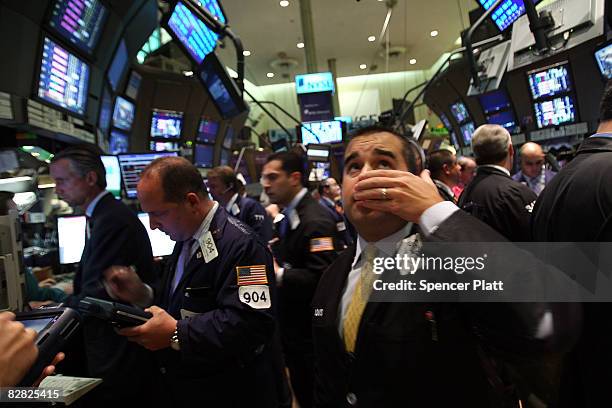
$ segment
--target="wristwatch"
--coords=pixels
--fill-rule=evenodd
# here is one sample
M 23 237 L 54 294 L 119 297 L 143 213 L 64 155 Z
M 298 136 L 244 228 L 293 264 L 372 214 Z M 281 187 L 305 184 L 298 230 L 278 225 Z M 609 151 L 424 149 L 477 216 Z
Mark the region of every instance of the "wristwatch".
M 171 341 L 170 345 L 172 349 L 178 351 L 180 350 L 180 346 L 178 334 L 178 327 L 174 332 L 172 336 L 170 341 Z

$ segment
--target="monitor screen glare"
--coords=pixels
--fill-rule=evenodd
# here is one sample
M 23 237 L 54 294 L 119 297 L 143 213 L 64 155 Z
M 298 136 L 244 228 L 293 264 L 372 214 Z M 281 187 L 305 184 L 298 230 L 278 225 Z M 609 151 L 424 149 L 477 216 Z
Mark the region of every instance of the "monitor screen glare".
M 534 104 L 538 128 L 561 125 L 562 124 L 575 122 L 576 116 L 576 111 L 572 97 L 568 96 L 565 96 L 545 101 Z
M 302 138 L 302 142 L 305 146 L 311 143 L 335 143 L 342 142 L 343 138 L 341 121 L 327 121 L 323 122 L 316 122 L 304 123 L 301 130 Z
M 91 55 L 99 40 L 102 30 L 104 22 L 108 13 L 106 7 L 98 0 L 56 0 L 52 9 L 49 25 L 55 29 L 62 37 L 76 46 L 80 49 Z
M 123 98 L 118 96 L 115 102 L 115 106 L 113 114 L 113 125 L 118 128 L 127 131 L 131 130 L 134 117 L 135 105 L 129 101 Z

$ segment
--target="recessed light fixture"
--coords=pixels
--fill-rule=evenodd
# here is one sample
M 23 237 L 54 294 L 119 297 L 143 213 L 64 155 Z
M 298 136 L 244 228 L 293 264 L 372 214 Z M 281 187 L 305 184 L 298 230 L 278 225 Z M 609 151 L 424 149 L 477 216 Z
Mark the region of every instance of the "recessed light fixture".
M 190 77 L 193 76 L 193 71 L 183 71 L 184 76 Z
M 436 30 L 434 30 L 430 32 L 430 36 L 433 37 L 434 37 L 438 36 L 439 32 Z
M 367 65 L 365 64 L 360 64 L 359 68 L 362 70 L 365 70 L 367 67 Z
M 289 5 L 289 1 L 285 0 L 283 0 L 279 2 L 280 6 L 283 7 L 288 7 Z
M 243 56 L 250 56 L 251 54 L 252 53 L 248 50 L 244 50 L 243 52 Z
M 417 60 L 413 58 L 414 59 L 410 59 L 409 62 L 411 65 L 415 65 L 417 62 Z
M 270 72 L 269 72 L 266 74 L 268 78 L 272 78 L 274 77 L 274 73 Z
M 376 37 L 372 35 L 373 36 L 369 36 L 368 39 L 369 42 L 374 42 L 376 39 Z
M 305 46 L 303 42 L 298 42 L 296 46 L 301 49 L 301 48 L 305 48 L 303 47 Z

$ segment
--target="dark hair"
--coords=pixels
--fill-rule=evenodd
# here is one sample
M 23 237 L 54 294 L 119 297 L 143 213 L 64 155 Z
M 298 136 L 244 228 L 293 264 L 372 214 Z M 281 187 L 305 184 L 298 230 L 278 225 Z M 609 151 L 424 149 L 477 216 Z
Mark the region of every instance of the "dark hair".
M 214 177 L 218 177 L 227 187 L 231 187 L 231 191 L 235 193 L 238 192 L 242 183 L 239 182 L 234 171 L 231 167 L 227 166 L 218 166 L 208 171 L 207 176 L 209 178 Z
M 444 165 L 451 166 L 456 162 L 453 153 L 446 149 L 440 149 L 431 152 L 428 157 L 428 168 L 431 173 L 432 178 L 439 179 L 443 174 L 443 169 Z
M 168 202 L 179 203 L 183 201 L 188 193 L 197 193 L 200 197 L 208 199 L 208 194 L 203 179 L 198 170 L 194 165 L 184 158 L 180 157 L 161 157 L 154 160 L 145 168 L 141 174 L 141 179 L 155 175 L 159 177 L 164 195 L 164 200 Z
M 324 179 L 317 185 L 317 189 L 320 195 L 323 195 L 323 193 L 326 187 L 329 187 L 328 180 L 332 177 L 329 177 Z
M 301 176 L 300 178 L 302 186 L 307 186 L 307 181 L 305 167 L 305 162 L 301 156 L 294 152 L 277 152 L 267 157 L 266 164 L 274 160 L 277 160 L 281 162 L 281 169 L 289 175 L 294 172 L 299 172 Z
M 349 144 L 356 138 L 369 135 L 376 133 L 388 133 L 400 139 L 402 146 L 402 153 L 408 168 L 411 173 L 418 175 L 421 173 L 424 167 L 424 154 L 422 148 L 417 143 L 417 142 L 404 136 L 392 129 L 381 125 L 372 125 L 357 130 L 350 135 Z
M 101 159 L 101 155 L 104 154 L 98 146 L 91 144 L 79 144 L 65 149 L 58 153 L 52 158 L 51 163 L 54 163 L 62 159 L 68 160 L 73 171 L 81 177 L 85 177 L 89 172 L 93 171 L 97 177 L 96 185 L 102 189 L 106 189 L 106 173 L 104 165 Z
M 603 96 L 600 103 L 600 121 L 602 122 L 612 120 L 612 80 L 609 80 L 605 88 Z

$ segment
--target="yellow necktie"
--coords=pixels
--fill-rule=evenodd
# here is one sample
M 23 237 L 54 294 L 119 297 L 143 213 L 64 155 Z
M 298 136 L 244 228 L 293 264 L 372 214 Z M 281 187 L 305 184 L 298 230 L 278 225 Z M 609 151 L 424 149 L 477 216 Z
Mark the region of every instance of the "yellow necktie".
M 372 245 L 368 245 L 364 251 L 364 261 L 358 281 L 350 301 L 349 305 L 343 325 L 344 342 L 347 351 L 352 352 L 354 351 L 357 335 L 361 318 L 370 294 L 372 290 L 372 285 L 376 276 L 373 272 L 373 263 L 377 248 Z

